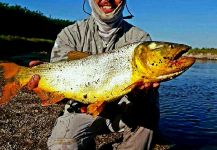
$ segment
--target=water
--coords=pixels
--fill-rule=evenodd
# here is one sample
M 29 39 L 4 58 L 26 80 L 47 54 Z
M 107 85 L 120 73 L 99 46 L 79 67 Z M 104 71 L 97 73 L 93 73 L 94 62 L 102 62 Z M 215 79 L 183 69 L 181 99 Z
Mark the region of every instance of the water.
M 209 61 L 205 62 L 197 62 L 188 70 L 182 75 L 173 80 L 161 84 L 161 86 L 159 90 L 161 99 L 160 102 L 160 110 L 161 114 L 160 121 L 160 132 L 162 133 L 163 137 L 175 144 L 174 149 L 206 149 L 208 150 L 213 149 L 217 149 L 217 61 Z

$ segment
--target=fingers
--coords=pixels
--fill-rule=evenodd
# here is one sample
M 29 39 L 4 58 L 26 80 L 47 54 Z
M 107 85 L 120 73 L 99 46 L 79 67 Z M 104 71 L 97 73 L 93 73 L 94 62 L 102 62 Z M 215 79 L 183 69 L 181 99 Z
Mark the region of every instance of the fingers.
M 32 90 L 37 87 L 40 79 L 40 76 L 36 74 L 37 75 L 33 75 L 29 82 L 28 81 L 27 86 L 28 90 Z
M 36 74 L 37 75 L 33 75 L 29 82 L 28 82 L 26 86 L 28 90 L 32 90 L 37 87 L 40 79 L 40 76 Z M 38 60 L 34 60 L 29 62 L 29 67 L 37 66 L 37 65 L 45 63 L 43 62 Z
M 145 83 L 141 86 L 138 88 L 141 90 L 148 90 L 152 88 L 157 89 L 159 88 L 160 84 L 157 82 L 153 83 Z
M 153 84 L 153 88 L 158 89 L 160 87 L 160 83 L 156 82 L 154 83 Z
M 43 62 L 38 60 L 34 60 L 29 62 L 29 67 L 32 67 L 43 63 Z
M 144 83 L 143 85 L 138 88 L 141 90 L 147 90 L 151 87 L 151 83 Z

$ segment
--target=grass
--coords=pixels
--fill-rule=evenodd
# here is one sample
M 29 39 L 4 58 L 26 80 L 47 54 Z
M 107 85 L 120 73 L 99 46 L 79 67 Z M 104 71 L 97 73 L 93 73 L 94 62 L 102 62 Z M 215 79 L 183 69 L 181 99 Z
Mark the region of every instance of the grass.
M 28 38 L 19 36 L 5 35 L 0 35 L 0 40 L 11 41 L 17 41 L 21 40 L 31 42 L 42 42 L 49 43 L 53 44 L 54 42 L 54 41 L 49 39 L 35 38 Z
M 40 52 L 44 51 L 48 52 L 51 51 L 52 47 L 53 47 L 54 41 L 49 39 L 33 38 L 29 38 L 17 36 L 7 35 L 0 35 L 0 54 L 0 58 L 3 56 L 8 56 L 25 53 L 32 52 Z
M 49 60 L 52 47 L 53 47 L 54 41 L 49 39 L 35 38 L 29 38 L 17 36 L 7 35 L 0 35 L 0 60 L 7 61 L 12 61 L 23 65 L 27 65 L 29 61 L 34 60 L 48 61 Z

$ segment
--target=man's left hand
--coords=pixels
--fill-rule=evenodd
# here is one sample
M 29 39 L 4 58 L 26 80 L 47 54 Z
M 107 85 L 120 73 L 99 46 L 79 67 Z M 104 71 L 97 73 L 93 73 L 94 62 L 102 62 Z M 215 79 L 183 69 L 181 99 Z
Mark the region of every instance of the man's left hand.
M 158 89 L 160 85 L 160 83 L 156 82 L 152 83 L 145 83 L 139 87 L 137 87 L 141 90 L 145 90 L 154 89 Z

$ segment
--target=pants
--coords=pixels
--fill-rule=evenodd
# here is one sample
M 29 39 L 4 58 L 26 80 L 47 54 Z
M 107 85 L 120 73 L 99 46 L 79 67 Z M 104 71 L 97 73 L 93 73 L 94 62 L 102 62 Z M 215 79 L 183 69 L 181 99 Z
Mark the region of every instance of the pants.
M 95 118 L 90 115 L 82 113 L 69 113 L 65 111 L 64 115 L 58 118 L 54 127 L 51 135 L 48 139 L 47 145 L 50 150 L 86 150 L 86 149 L 90 150 L 95 149 L 96 145 L 95 144 L 94 138 L 96 135 L 108 133 L 109 129 L 107 122 L 105 118 L 99 116 Z M 123 129 L 123 141 L 114 149 L 125 150 L 142 150 L 151 148 L 151 144 L 153 137 L 153 131 L 156 126 L 158 122 L 159 114 L 158 104 L 155 98 L 154 101 L 146 101 L 139 104 L 134 107 L 127 107 L 128 109 L 125 119 Z

